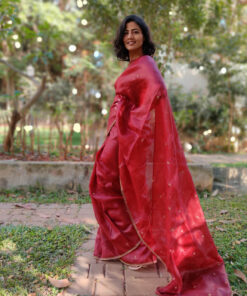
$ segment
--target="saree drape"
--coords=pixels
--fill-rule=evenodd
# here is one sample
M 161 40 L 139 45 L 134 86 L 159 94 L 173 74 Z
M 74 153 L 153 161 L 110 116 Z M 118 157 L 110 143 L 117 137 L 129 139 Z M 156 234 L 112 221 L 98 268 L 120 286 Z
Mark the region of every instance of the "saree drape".
M 157 287 L 156 295 L 206 296 L 231 296 L 231 291 L 223 261 L 216 248 L 207 226 L 179 139 L 172 111 L 163 79 L 152 57 L 144 55 L 131 62 L 114 84 L 116 93 L 110 112 L 105 142 L 97 153 L 93 171 L 90 181 L 89 190 L 99 227 L 95 243 L 94 255 L 102 259 L 109 259 L 118 258 L 128 264 L 149 264 L 159 260 L 166 266 L 172 277 L 171 283 L 164 287 Z

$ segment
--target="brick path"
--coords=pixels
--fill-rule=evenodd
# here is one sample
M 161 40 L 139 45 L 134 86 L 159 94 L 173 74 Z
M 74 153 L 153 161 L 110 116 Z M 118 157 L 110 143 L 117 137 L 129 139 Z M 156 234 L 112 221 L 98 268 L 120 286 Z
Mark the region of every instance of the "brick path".
M 127 268 L 121 263 L 117 261 L 104 261 L 96 260 L 93 256 L 94 241 L 97 227 L 97 222 L 96 222 L 91 204 L 79 205 L 44 204 L 40 205 L 29 203 L 30 204 L 10 203 L 0 203 L 0 225 L 6 225 L 10 224 L 15 225 L 25 224 L 23 225 L 32 225 L 48 227 L 52 227 L 56 225 L 62 225 L 86 223 L 94 225 L 95 229 L 88 241 L 81 246 L 77 253 L 77 257 L 72 268 L 72 273 L 73 283 L 60 296 L 151 296 L 155 295 L 155 290 L 157 286 L 165 286 L 168 282 L 170 277 L 163 265 L 159 262 L 157 264 L 148 266 L 138 271 L 133 271 Z

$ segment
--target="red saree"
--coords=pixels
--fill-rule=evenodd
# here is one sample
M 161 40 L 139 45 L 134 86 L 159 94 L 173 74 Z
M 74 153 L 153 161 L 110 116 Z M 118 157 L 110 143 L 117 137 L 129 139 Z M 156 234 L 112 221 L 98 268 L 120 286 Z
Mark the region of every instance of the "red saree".
M 172 112 L 163 79 L 152 57 L 144 55 L 131 62 L 126 69 L 115 82 L 116 95 L 109 114 L 107 138 L 97 153 L 94 167 L 90 181 L 89 190 L 99 227 L 95 243 L 94 256 L 103 259 L 110 259 L 117 258 L 128 264 L 149 264 L 154 262 L 158 259 L 165 265 L 172 276 L 172 280 L 166 287 L 157 287 L 156 295 L 205 296 L 230 296 L 231 292 L 222 258 L 218 253 L 213 240 L 209 232 L 179 140 Z

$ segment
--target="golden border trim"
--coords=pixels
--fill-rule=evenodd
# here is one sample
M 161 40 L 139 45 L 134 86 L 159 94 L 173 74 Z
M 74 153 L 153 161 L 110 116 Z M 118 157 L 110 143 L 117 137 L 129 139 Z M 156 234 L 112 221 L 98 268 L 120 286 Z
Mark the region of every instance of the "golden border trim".
M 124 194 L 122 185 L 121 180 L 121 178 L 119 178 L 120 182 L 120 186 L 124 201 L 129 215 L 132 223 L 140 239 L 143 243 L 164 265 L 166 269 L 171 276 L 171 281 L 167 283 L 169 284 L 173 279 L 172 276 L 172 274 L 170 274 L 165 263 L 161 258 L 160 256 L 156 254 L 157 253 L 153 251 L 143 239 L 140 234 L 138 229 L 137 228 L 133 218 L 128 207 L 125 194 Z M 138 265 L 140 265 L 139 263 Z
M 118 259 L 126 255 L 134 250 L 140 245 L 141 241 L 139 241 L 135 246 L 126 252 L 120 255 L 113 257 L 103 258 L 95 256 L 94 257 L 100 260 L 109 260 Z

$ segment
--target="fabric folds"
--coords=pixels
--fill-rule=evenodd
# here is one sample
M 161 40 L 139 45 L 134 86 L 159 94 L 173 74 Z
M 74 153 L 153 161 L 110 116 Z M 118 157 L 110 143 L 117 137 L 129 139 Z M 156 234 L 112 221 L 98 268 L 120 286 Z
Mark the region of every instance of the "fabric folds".
M 133 61 L 114 83 L 116 94 L 109 116 L 106 140 L 96 155 L 96 159 L 89 187 L 96 217 L 100 225 L 95 244 L 95 255 L 101 259 L 122 258 L 128 253 L 127 264 L 146 263 L 152 263 L 158 259 L 165 265 L 172 276 L 172 280 L 166 287 L 157 287 L 156 295 L 207 296 L 230 296 L 231 292 L 223 261 L 218 253 L 207 226 L 193 182 L 180 143 L 165 85 L 162 77 L 152 57 L 144 55 Z

